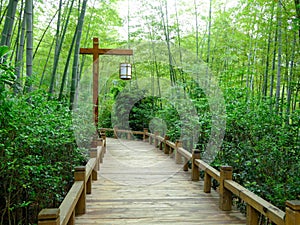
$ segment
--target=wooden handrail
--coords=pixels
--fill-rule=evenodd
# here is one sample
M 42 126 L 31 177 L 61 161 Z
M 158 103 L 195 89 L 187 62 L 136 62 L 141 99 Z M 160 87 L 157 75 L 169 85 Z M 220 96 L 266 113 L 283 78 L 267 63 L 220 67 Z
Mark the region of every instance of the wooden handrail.
M 68 224 L 68 221 L 70 221 L 70 217 L 71 218 L 75 216 L 74 211 L 75 213 L 75 208 L 77 203 L 84 188 L 84 181 L 76 181 L 72 186 L 67 195 L 64 199 L 59 208 L 60 210 L 60 224 Z
M 225 171 L 219 171 L 195 156 L 200 153 L 198 152 L 194 155 L 182 147 L 177 147 L 175 143 L 165 138 L 148 132 L 148 128 L 138 134 L 143 134 L 143 138 L 145 142 L 149 137 L 149 143 L 152 145 L 153 139 L 164 144 L 166 154 L 172 154 L 175 148 L 178 155 L 179 154 L 187 160 L 192 160 L 192 180 L 199 180 L 199 173 L 196 172 L 200 170 L 204 171 L 204 192 L 209 193 L 211 190 L 211 178 L 213 178 L 220 183 L 220 195 L 222 195 L 222 199 L 231 199 L 233 194 L 243 200 L 247 205 L 247 225 L 257 225 L 259 222 L 259 214 L 262 214 L 270 220 L 278 225 L 300 225 L 300 201 L 296 200 L 286 202 L 286 212 L 284 212 L 270 203 L 255 194 L 231 179 L 232 175 L 232 169 L 229 167 L 224 167 Z M 223 210 L 230 210 L 232 206 L 224 205 L 224 201 L 220 200 L 220 208 Z M 123 132 L 123 130 L 118 130 L 118 132 Z M 130 131 L 133 133 L 136 131 Z M 163 146 L 160 143 L 159 146 Z M 227 169 L 231 170 L 226 171 Z
M 216 169 L 211 166 L 205 162 L 199 159 L 196 159 L 198 160 L 194 160 L 196 161 L 194 162 L 199 169 L 202 170 L 213 178 L 217 181 L 220 182 L 220 172 Z
M 285 225 L 284 221 L 285 213 L 281 210 L 268 202 L 234 181 L 230 180 L 227 180 L 223 183 L 225 183 L 225 187 L 238 197 L 240 198 L 246 203 L 265 216 L 275 223 L 279 225 Z
M 59 208 L 51 209 L 42 209 L 38 216 L 38 225 L 67 225 L 74 224 L 75 220 L 75 215 L 84 214 L 86 210 L 86 194 L 91 194 L 91 190 L 92 180 L 97 180 L 97 171 L 99 170 L 99 166 L 106 148 L 106 138 L 101 140 L 102 146 L 99 146 L 95 149 L 91 149 L 90 153 L 90 157 L 91 157 L 85 166 L 77 167 L 75 169 L 74 178 L 75 180 L 71 188 L 65 197 Z

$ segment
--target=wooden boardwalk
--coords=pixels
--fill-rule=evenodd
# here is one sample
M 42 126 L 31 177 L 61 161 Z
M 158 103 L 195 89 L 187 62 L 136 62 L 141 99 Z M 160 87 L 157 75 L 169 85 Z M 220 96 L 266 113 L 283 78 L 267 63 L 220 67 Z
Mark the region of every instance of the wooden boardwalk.
M 107 151 L 104 158 L 104 162 L 101 166 L 97 181 L 93 181 L 92 195 L 87 195 L 87 210 L 86 214 L 76 217 L 75 224 L 79 225 L 100 224 L 108 224 L 112 225 L 123 224 L 199 224 L 203 225 L 236 224 L 246 224 L 245 216 L 237 211 L 224 212 L 218 208 L 219 194 L 213 191 L 208 194 L 203 192 L 203 182 L 191 182 L 191 172 L 184 172 L 181 165 L 175 164 L 174 159 L 162 153 L 162 151 L 147 143 L 139 141 L 132 141 L 116 139 L 107 139 Z

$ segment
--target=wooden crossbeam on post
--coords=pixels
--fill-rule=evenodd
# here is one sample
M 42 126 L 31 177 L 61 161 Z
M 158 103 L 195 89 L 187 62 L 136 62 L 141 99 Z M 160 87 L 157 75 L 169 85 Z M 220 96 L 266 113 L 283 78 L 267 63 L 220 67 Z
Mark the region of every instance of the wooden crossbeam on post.
M 93 38 L 93 48 L 80 48 L 80 54 L 94 55 L 93 56 L 93 106 L 94 118 L 96 129 L 98 128 L 98 97 L 99 89 L 98 85 L 99 81 L 99 55 L 113 55 L 128 56 L 133 55 L 133 50 L 127 49 L 105 49 L 99 48 L 99 39 L 97 38 Z

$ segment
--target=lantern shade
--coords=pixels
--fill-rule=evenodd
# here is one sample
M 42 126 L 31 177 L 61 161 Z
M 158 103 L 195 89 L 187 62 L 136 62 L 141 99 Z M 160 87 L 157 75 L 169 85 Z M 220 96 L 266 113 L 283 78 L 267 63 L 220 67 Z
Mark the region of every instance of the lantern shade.
M 119 76 L 120 74 L 120 79 L 125 80 L 130 80 L 131 78 L 132 71 L 131 68 L 131 64 L 127 63 L 121 63 L 120 66 L 120 71 Z

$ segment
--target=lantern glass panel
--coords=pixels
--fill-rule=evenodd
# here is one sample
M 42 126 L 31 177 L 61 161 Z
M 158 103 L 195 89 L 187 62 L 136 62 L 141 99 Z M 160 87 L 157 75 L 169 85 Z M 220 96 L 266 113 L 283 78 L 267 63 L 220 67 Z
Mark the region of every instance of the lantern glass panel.
M 120 66 L 120 79 L 127 80 L 131 79 L 131 72 L 132 72 L 131 68 L 131 64 L 125 63 L 121 63 Z

